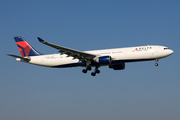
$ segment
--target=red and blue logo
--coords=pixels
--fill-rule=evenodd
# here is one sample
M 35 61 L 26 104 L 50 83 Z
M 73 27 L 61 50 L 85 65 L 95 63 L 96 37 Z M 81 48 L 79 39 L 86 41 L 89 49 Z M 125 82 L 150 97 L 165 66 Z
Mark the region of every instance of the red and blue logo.
M 35 50 L 32 46 L 21 37 L 14 37 L 15 40 L 19 50 L 23 58 L 24 57 L 33 56 L 42 55 L 40 53 Z

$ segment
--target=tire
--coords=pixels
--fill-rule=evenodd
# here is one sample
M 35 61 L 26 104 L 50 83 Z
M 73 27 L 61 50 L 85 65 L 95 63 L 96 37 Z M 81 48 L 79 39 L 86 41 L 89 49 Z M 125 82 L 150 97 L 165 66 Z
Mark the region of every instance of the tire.
M 87 70 L 85 69 L 82 70 L 83 73 L 87 73 Z
M 155 66 L 158 66 L 158 63 L 155 63 Z
M 94 71 L 98 74 L 100 73 L 100 70 L 98 70 Z
M 93 72 L 92 71 L 91 75 L 94 76 L 97 74 Z
M 88 66 L 87 69 L 88 70 L 90 71 L 92 68 Z

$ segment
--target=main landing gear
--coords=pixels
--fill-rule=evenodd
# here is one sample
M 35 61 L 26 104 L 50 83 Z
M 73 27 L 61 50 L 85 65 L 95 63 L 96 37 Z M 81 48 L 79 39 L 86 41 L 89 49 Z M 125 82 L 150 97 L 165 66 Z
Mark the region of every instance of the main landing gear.
M 155 67 L 156 66 L 158 66 L 158 59 L 156 59 Z
M 97 69 L 100 67 L 95 67 L 94 73 L 93 71 L 91 74 L 93 76 L 97 76 L 95 75 L 100 73 L 100 70 Z M 87 71 L 91 71 L 92 68 L 88 66 L 89 67 L 85 67 L 87 68 L 82 70 L 83 73 L 87 73 Z
M 89 67 L 85 67 L 87 68 L 82 70 L 83 73 L 87 73 L 88 69 L 90 72 L 92 68 L 88 66 Z
M 100 73 L 100 69 L 99 71 L 97 66 L 94 71 L 94 72 L 91 73 L 92 76 L 95 76 L 97 72 L 98 75 Z

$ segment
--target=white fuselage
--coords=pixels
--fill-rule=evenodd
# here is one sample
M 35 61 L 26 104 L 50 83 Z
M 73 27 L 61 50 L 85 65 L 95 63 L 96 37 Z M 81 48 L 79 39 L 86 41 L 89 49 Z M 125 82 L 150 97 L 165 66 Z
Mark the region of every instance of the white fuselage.
M 112 59 L 112 61 L 129 62 L 140 61 L 151 60 L 160 59 L 168 56 L 172 54 L 173 52 L 173 51 L 164 46 L 160 46 L 151 45 L 147 46 L 129 47 L 125 48 L 107 49 L 101 50 L 85 51 L 83 52 L 88 53 L 96 55 L 99 57 L 102 56 L 110 56 Z M 80 59 L 73 59 L 73 57 L 67 57 L 67 55 L 65 54 L 61 55 L 60 53 L 58 54 L 41 55 L 37 56 L 31 56 L 30 59 L 29 63 L 42 66 L 51 67 L 72 67 L 81 66 L 85 66 L 85 64 L 80 61 L 78 60 Z M 94 66 L 92 63 L 91 66 Z

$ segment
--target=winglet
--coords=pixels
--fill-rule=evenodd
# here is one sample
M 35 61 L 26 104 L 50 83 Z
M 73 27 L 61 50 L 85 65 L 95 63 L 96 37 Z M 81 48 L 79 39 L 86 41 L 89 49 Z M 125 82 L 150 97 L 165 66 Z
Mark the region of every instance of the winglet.
M 39 41 L 39 42 L 44 43 L 45 41 L 39 37 L 37 37 Z

